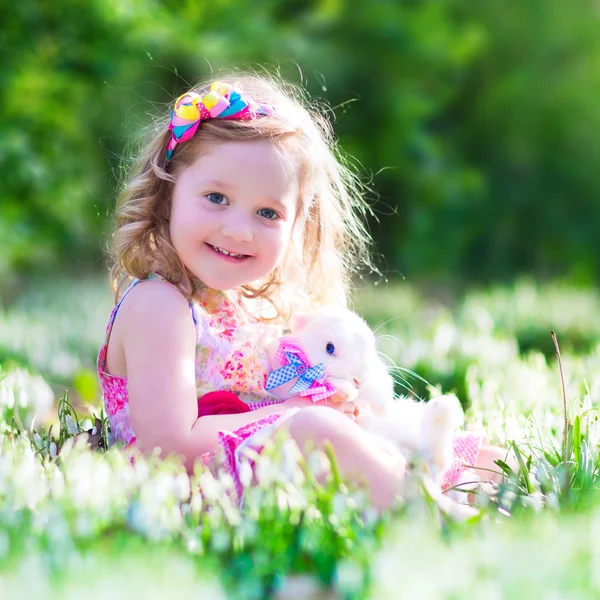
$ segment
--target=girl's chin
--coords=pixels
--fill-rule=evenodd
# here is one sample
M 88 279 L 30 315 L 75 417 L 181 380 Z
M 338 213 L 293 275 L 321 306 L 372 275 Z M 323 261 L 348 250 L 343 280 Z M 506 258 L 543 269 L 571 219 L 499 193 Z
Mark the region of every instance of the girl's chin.
M 256 277 L 241 265 L 238 273 L 227 273 L 227 269 L 223 269 L 224 272 L 219 273 L 219 270 L 213 271 L 212 270 L 200 269 L 194 271 L 190 270 L 196 280 L 200 282 L 205 287 L 220 291 L 226 291 L 235 289 L 245 285 L 252 285 L 259 288 L 267 280 L 268 274 Z
M 240 287 L 249 283 L 246 279 L 240 280 L 233 280 L 229 279 L 225 280 L 218 278 L 208 277 L 204 277 L 195 275 L 196 279 L 205 287 L 219 291 L 227 291 L 235 289 Z

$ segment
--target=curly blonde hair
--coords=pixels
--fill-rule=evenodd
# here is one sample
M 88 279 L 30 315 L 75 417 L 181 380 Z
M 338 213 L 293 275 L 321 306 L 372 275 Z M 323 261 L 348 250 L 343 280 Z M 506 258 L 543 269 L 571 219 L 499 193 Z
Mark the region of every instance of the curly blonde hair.
M 169 162 L 165 153 L 172 133 L 168 130 L 170 112 L 154 123 L 137 161 L 117 201 L 114 230 L 110 251 L 112 264 L 109 278 L 117 300 L 124 286 L 133 278 L 145 279 L 154 270 L 180 288 L 186 298 L 193 298 L 203 286 L 185 266 L 175 251 L 169 235 L 169 221 L 173 188 L 179 173 L 197 159 L 204 145 L 232 141 L 268 139 L 290 155 L 298 167 L 299 185 L 298 209 L 289 245 L 280 263 L 265 280 L 248 283 L 239 289 L 244 298 L 266 300 L 271 308 L 269 318 L 263 314 L 260 318 L 287 321 L 292 312 L 327 303 L 345 304 L 352 277 L 361 266 L 374 269 L 370 254 L 370 238 L 363 222 L 368 206 L 364 198 L 364 186 L 338 153 L 330 122 L 324 115 L 327 109 L 308 102 L 304 92 L 297 87 L 269 76 L 235 72 L 220 74 L 192 88 L 202 94 L 216 80 L 230 83 L 257 102 L 275 107 L 272 114 L 248 121 L 215 119 L 202 122 L 192 139 L 178 146 Z

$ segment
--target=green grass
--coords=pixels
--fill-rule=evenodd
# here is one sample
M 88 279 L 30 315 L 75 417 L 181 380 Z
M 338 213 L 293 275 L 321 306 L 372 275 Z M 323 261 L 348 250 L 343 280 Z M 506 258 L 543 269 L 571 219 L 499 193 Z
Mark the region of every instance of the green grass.
M 101 280 L 91 279 L 36 286 L 0 316 L 0 597 L 79 597 L 86 592 L 118 598 L 195 594 L 205 598 L 450 598 L 594 598 L 600 596 L 600 578 L 596 575 L 600 546 L 600 506 L 598 491 L 600 423 L 597 415 L 600 393 L 600 306 L 597 294 L 555 284 L 540 288 L 530 281 L 468 294 L 448 307 L 405 285 L 363 289 L 354 304 L 377 331 L 381 349 L 397 366 L 398 390 L 426 398 L 434 389 L 457 392 L 466 407 L 469 428 L 484 428 L 491 442 L 513 447 L 520 465 L 515 473 L 503 465 L 510 479 L 499 488 L 480 491 L 481 514 L 465 524 L 447 520 L 421 490 L 418 474 L 404 504 L 378 520 L 360 490 L 350 489 L 338 479 L 327 455 L 310 459 L 331 472 L 327 485 L 317 486 L 289 440 L 281 439 L 259 462 L 259 484 L 248 493 L 241 512 L 230 502 L 231 480 L 199 471 L 190 479 L 178 462 L 139 458 L 132 467 L 117 447 L 93 453 L 76 433 L 91 428 L 94 414 L 103 418 L 93 367 L 111 306 L 111 296 Z M 568 406 L 566 448 L 561 380 L 549 331 L 556 330 L 561 346 Z

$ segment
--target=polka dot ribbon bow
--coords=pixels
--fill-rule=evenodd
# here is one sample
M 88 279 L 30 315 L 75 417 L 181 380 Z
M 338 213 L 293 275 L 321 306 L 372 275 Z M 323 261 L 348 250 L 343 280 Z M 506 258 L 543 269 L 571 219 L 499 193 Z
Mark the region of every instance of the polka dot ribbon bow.
M 294 379 L 299 378 L 288 393 L 304 396 L 310 396 L 313 402 L 327 398 L 335 394 L 336 388 L 331 384 L 323 380 L 325 370 L 322 362 L 312 366 L 302 347 L 300 340 L 296 338 L 283 338 L 280 341 L 275 357 L 276 362 L 284 365 L 268 374 L 265 387 L 266 391 L 280 386 Z
M 245 97 L 229 83 L 213 82 L 210 87 L 210 91 L 202 96 L 195 92 L 188 92 L 179 97 L 176 101 L 172 113 L 169 128 L 172 134 L 166 154 L 169 161 L 177 144 L 188 141 L 194 135 L 200 123 L 207 120 L 216 118 L 221 119 L 249 120 L 270 114 L 273 110 L 269 106 L 255 103 L 251 98 Z

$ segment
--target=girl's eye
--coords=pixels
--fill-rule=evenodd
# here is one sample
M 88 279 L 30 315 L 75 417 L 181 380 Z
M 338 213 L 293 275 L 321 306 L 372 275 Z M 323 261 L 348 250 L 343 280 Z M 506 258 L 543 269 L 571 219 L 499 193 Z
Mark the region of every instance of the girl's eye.
M 328 354 L 333 355 L 334 355 L 335 351 L 335 347 L 333 343 L 332 342 L 328 342 L 326 346 L 326 350 Z
M 219 193 L 210 193 L 206 195 L 207 199 L 212 203 L 220 205 L 220 204 L 224 204 L 228 203 L 224 195 Z
M 262 209 L 259 209 L 258 214 L 263 217 L 269 220 L 276 220 L 280 218 L 278 214 L 273 210 L 271 209 L 266 208 Z

